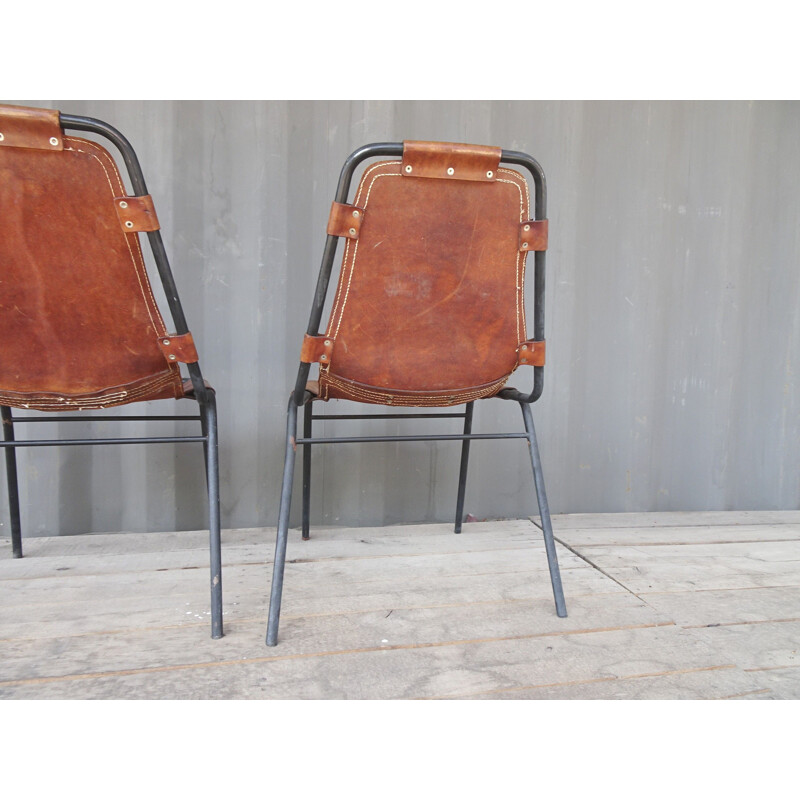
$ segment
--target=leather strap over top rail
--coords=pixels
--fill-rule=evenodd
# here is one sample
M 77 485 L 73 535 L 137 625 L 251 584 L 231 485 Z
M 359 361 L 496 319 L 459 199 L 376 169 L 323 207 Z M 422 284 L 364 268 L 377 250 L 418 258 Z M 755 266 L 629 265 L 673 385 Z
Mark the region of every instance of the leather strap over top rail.
M 55 110 L 0 105 L 0 147 L 14 147 L 52 151 L 63 151 L 63 132 L 61 128 L 59 112 Z
M 159 230 L 160 226 L 151 195 L 123 197 L 114 198 L 114 205 L 121 224 L 125 232 L 147 232 Z
M 158 343 L 168 362 L 193 363 L 197 362 L 199 358 L 191 332 L 181 335 L 170 335 L 159 338 Z
M 402 175 L 409 177 L 417 177 L 490 182 L 495 181 L 502 152 L 501 148 L 486 146 L 452 143 L 405 141 L 403 150 Z
M 332 204 L 327 227 L 327 234 L 335 236 L 340 236 L 352 239 L 357 239 L 364 216 L 364 209 L 356 206 L 333 202 Z

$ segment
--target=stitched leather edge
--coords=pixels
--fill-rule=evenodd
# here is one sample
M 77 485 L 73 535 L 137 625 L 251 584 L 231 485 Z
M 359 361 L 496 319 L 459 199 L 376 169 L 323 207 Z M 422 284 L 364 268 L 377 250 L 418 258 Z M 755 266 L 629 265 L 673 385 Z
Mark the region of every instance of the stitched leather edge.
M 43 392 L 21 393 L 0 390 L 0 404 L 18 408 L 46 411 L 85 410 L 121 405 L 151 399 L 158 399 L 173 396 L 177 399 L 184 396 L 182 381 L 175 382 L 172 368 L 144 381 L 104 389 L 100 392 L 85 394 L 72 394 Z M 167 389 L 171 390 L 170 394 L 165 393 Z
M 372 386 L 341 378 L 327 370 L 322 370 L 319 377 L 319 385 L 323 400 L 334 398 L 348 399 L 364 403 L 392 405 L 398 406 L 439 407 L 458 405 L 495 394 L 503 387 L 510 377 L 510 373 L 495 381 L 475 387 L 441 390 L 434 392 L 419 392 Z

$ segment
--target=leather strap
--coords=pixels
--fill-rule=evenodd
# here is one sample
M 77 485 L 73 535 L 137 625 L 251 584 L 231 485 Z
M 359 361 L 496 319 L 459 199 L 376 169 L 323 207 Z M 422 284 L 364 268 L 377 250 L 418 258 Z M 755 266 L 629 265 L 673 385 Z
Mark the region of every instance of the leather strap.
M 364 209 L 356 206 L 333 202 L 332 204 L 327 227 L 327 234 L 335 236 L 340 236 L 352 239 L 357 239 L 360 231 L 361 225 L 364 215 Z
M 177 362 L 184 363 L 194 363 L 198 361 L 198 354 L 190 331 L 182 335 L 170 335 L 158 338 L 158 343 L 168 362 L 173 363 Z
M 543 251 L 547 249 L 548 243 L 548 220 L 528 220 L 520 224 L 519 239 L 519 249 L 524 252 L 531 251 Z
M 491 182 L 495 181 L 502 152 L 501 148 L 485 146 L 453 143 L 405 141 L 404 145 L 402 165 L 402 175 L 406 177 L 416 177 Z
M 114 198 L 114 205 L 121 224 L 125 232 L 146 232 L 159 230 L 160 227 L 151 195 L 123 197 Z
M 300 361 L 304 363 L 313 363 L 318 362 L 324 365 L 329 365 L 334 343 L 332 338 L 324 336 L 312 336 L 305 334 L 301 350 Z
M 518 350 L 518 365 L 525 366 L 533 366 L 540 367 L 545 365 L 545 350 L 546 344 L 544 340 L 538 341 L 528 341 L 520 343 Z
M 14 147 L 52 151 L 63 151 L 63 132 L 60 125 L 60 116 L 57 110 L 0 105 L 0 147 Z

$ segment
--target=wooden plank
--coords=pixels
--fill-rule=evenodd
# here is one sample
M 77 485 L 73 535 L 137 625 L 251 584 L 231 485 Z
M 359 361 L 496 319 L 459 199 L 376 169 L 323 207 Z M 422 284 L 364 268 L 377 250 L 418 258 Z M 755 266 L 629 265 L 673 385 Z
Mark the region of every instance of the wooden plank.
M 590 562 L 636 593 L 671 591 L 693 591 L 703 589 L 724 589 L 777 586 L 800 586 L 800 542 L 766 542 L 755 545 L 740 543 L 717 545 L 701 545 L 630 547 L 593 547 L 584 551 L 583 556 Z
M 181 550 L 208 550 L 208 530 L 155 533 L 113 533 L 23 538 L 23 546 L 26 557 L 64 556 L 119 555 L 130 553 L 151 553 Z M 426 523 L 424 524 L 375 527 L 312 526 L 311 539 L 307 542 L 300 542 L 305 546 L 320 544 L 331 549 L 330 555 L 341 553 L 347 554 L 347 547 L 361 543 L 404 547 L 408 538 L 417 541 L 440 538 L 447 541 L 454 536 L 452 523 Z M 456 539 L 484 538 L 489 542 L 499 535 L 522 539 L 529 537 L 541 539 L 541 532 L 528 518 L 469 523 L 464 525 L 462 532 Z M 275 527 L 222 530 L 222 546 L 259 545 L 270 543 L 274 549 Z M 6 554 L 11 558 L 10 538 L 0 538 L 0 560 Z M 301 541 L 300 528 L 290 530 L 289 542 Z
M 584 513 L 552 515 L 554 530 L 600 528 L 682 526 L 728 526 L 774 524 L 800 524 L 800 510 L 751 510 L 747 511 L 658 512 Z M 534 522 L 538 522 L 538 517 L 530 517 Z
M 758 694 L 742 696 L 742 699 L 800 700 L 800 664 L 790 667 L 776 668 L 748 671 L 747 674 L 762 688 Z
M 744 669 L 752 669 L 800 666 L 800 617 L 783 621 L 726 624 L 715 627 L 694 628 L 691 632 L 715 649 L 721 657 L 731 659 Z
M 783 524 L 781 525 L 699 526 L 670 526 L 602 528 L 567 528 L 554 531 L 556 538 L 572 547 L 581 550 L 601 546 L 666 546 L 704 544 L 755 543 L 787 540 L 792 541 L 800 541 L 800 524 Z
M 655 675 L 644 675 L 625 678 L 590 678 L 586 680 L 534 687 L 525 687 L 506 689 L 466 696 L 458 699 L 513 700 L 656 700 L 685 699 L 708 700 L 763 696 L 769 690 L 764 688 L 762 682 L 753 675 L 735 667 L 720 667 L 670 671 Z
M 208 585 L 205 570 L 175 570 L 162 572 L 44 579 L 18 582 L 13 591 L 4 590 L 4 613 L 0 619 L 0 639 L 20 637 L 45 637 L 67 632 L 78 634 L 136 627 L 194 625 L 208 616 Z M 537 599 L 553 602 L 549 574 L 544 570 L 441 576 L 432 581 L 421 564 L 418 573 L 399 581 L 377 569 L 373 580 L 353 583 L 337 572 L 302 581 L 287 569 L 282 618 L 301 616 L 399 608 L 434 607 L 445 605 Z M 228 620 L 240 617 L 266 619 L 270 572 L 262 564 L 228 567 L 223 572 L 224 611 Z M 562 571 L 569 609 L 574 599 L 583 595 L 601 596 L 628 592 L 583 562 L 577 568 Z
M 8 639 L 3 642 L 4 657 L 0 666 L 0 680 L 179 665 L 232 659 L 239 660 L 275 655 L 284 658 L 298 655 L 396 648 L 416 648 L 457 641 L 514 640 L 545 635 L 574 634 L 601 629 L 622 629 L 668 623 L 645 604 L 628 594 L 610 596 L 601 611 L 589 597 L 575 600 L 571 618 L 557 618 L 552 603 L 545 599 L 388 610 L 282 619 L 280 646 L 273 651 L 264 645 L 265 619 L 232 621 L 224 644 L 185 628 L 145 628 L 91 636 L 60 635 L 49 639 Z
M 779 587 L 679 592 L 670 591 L 662 593 L 642 593 L 639 597 L 680 625 L 689 627 L 715 625 L 736 622 L 757 622 L 781 619 L 791 616 L 800 616 L 800 586 L 781 586 Z
M 146 670 L 120 670 L 105 674 L 87 673 L 57 678 L 36 676 L 0 683 L 0 698 L 131 698 L 166 697 L 178 699 L 273 698 L 368 698 L 377 699 L 455 696 L 515 687 L 546 685 L 599 677 L 619 678 L 684 669 L 726 666 L 711 649 L 690 634 L 672 625 L 632 629 L 494 640 L 442 642 L 410 648 L 383 648 L 345 652 L 322 652 L 301 656 L 271 654 L 253 658 L 233 658 L 216 663 L 166 666 L 160 664 Z M 58 669 L 57 659 L 67 654 L 64 648 L 47 662 L 51 669 Z M 128 641 L 125 652 L 132 652 Z
M 542 534 L 529 520 L 514 520 L 495 525 L 484 524 L 468 526 L 471 530 L 456 537 L 449 525 L 399 526 L 395 528 L 351 530 L 333 529 L 320 533 L 308 542 L 303 542 L 299 534 L 290 536 L 287 558 L 291 561 L 356 558 L 373 558 L 400 555 L 409 557 L 431 553 L 487 552 L 508 549 L 525 549 L 542 546 Z M 155 569 L 181 569 L 208 566 L 207 533 L 204 541 L 194 538 L 201 546 L 192 548 L 160 549 L 151 552 L 137 548 L 129 548 L 118 553 L 110 549 L 114 543 L 104 544 L 109 552 L 96 552 L 92 543 L 96 536 L 62 537 L 77 540 L 68 554 L 60 552 L 63 548 L 58 538 L 46 540 L 47 548 L 40 548 L 39 554 L 0 562 L 0 580 L 28 577 L 42 577 L 62 572 L 82 575 Z M 275 531 L 262 529 L 259 541 L 235 544 L 223 540 L 223 568 L 228 564 L 257 563 L 271 563 L 273 558 Z M 118 537 L 122 540 L 138 537 L 124 534 Z M 148 541 L 155 544 L 156 540 L 147 535 Z M 78 546 L 83 545 L 88 551 L 83 553 Z M 189 544 L 184 536 L 180 543 Z

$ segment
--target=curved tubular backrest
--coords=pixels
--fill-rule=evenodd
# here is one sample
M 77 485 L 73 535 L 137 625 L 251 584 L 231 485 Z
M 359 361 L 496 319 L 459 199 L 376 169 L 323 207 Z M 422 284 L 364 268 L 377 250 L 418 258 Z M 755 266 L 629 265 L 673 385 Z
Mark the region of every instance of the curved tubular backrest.
M 364 146 L 353 152 L 345 162 L 341 172 L 335 197 L 336 203 L 346 203 L 355 169 L 368 158 L 384 156 L 403 157 L 404 143 L 376 143 Z M 325 246 L 307 331 L 308 336 L 318 336 L 319 329 L 337 247 L 338 236 L 328 234 Z M 542 168 L 533 158 L 524 153 L 502 150 L 500 161 L 525 167 L 531 175 L 534 185 L 534 220 L 546 219 L 546 183 Z M 544 340 L 544 332 L 545 251 L 536 251 L 534 265 L 534 340 Z M 502 396 L 528 403 L 538 400 L 543 388 L 543 367 L 536 366 L 534 370 L 534 387 L 529 396 L 515 390 L 505 390 Z M 300 405 L 306 400 L 306 384 L 311 364 L 301 362 L 293 394 L 295 404 Z
M 102 136 L 113 143 L 121 155 L 128 172 L 135 195 L 149 195 L 141 167 L 137 155 L 124 135 L 111 125 L 95 118 L 68 115 L 61 113 L 60 120 L 63 128 L 91 132 Z M 175 334 L 182 335 L 189 331 L 160 231 L 160 230 L 146 232 L 162 284 L 175 328 Z M 193 388 L 195 397 L 202 403 L 207 402 L 207 393 L 199 362 L 186 364 Z

